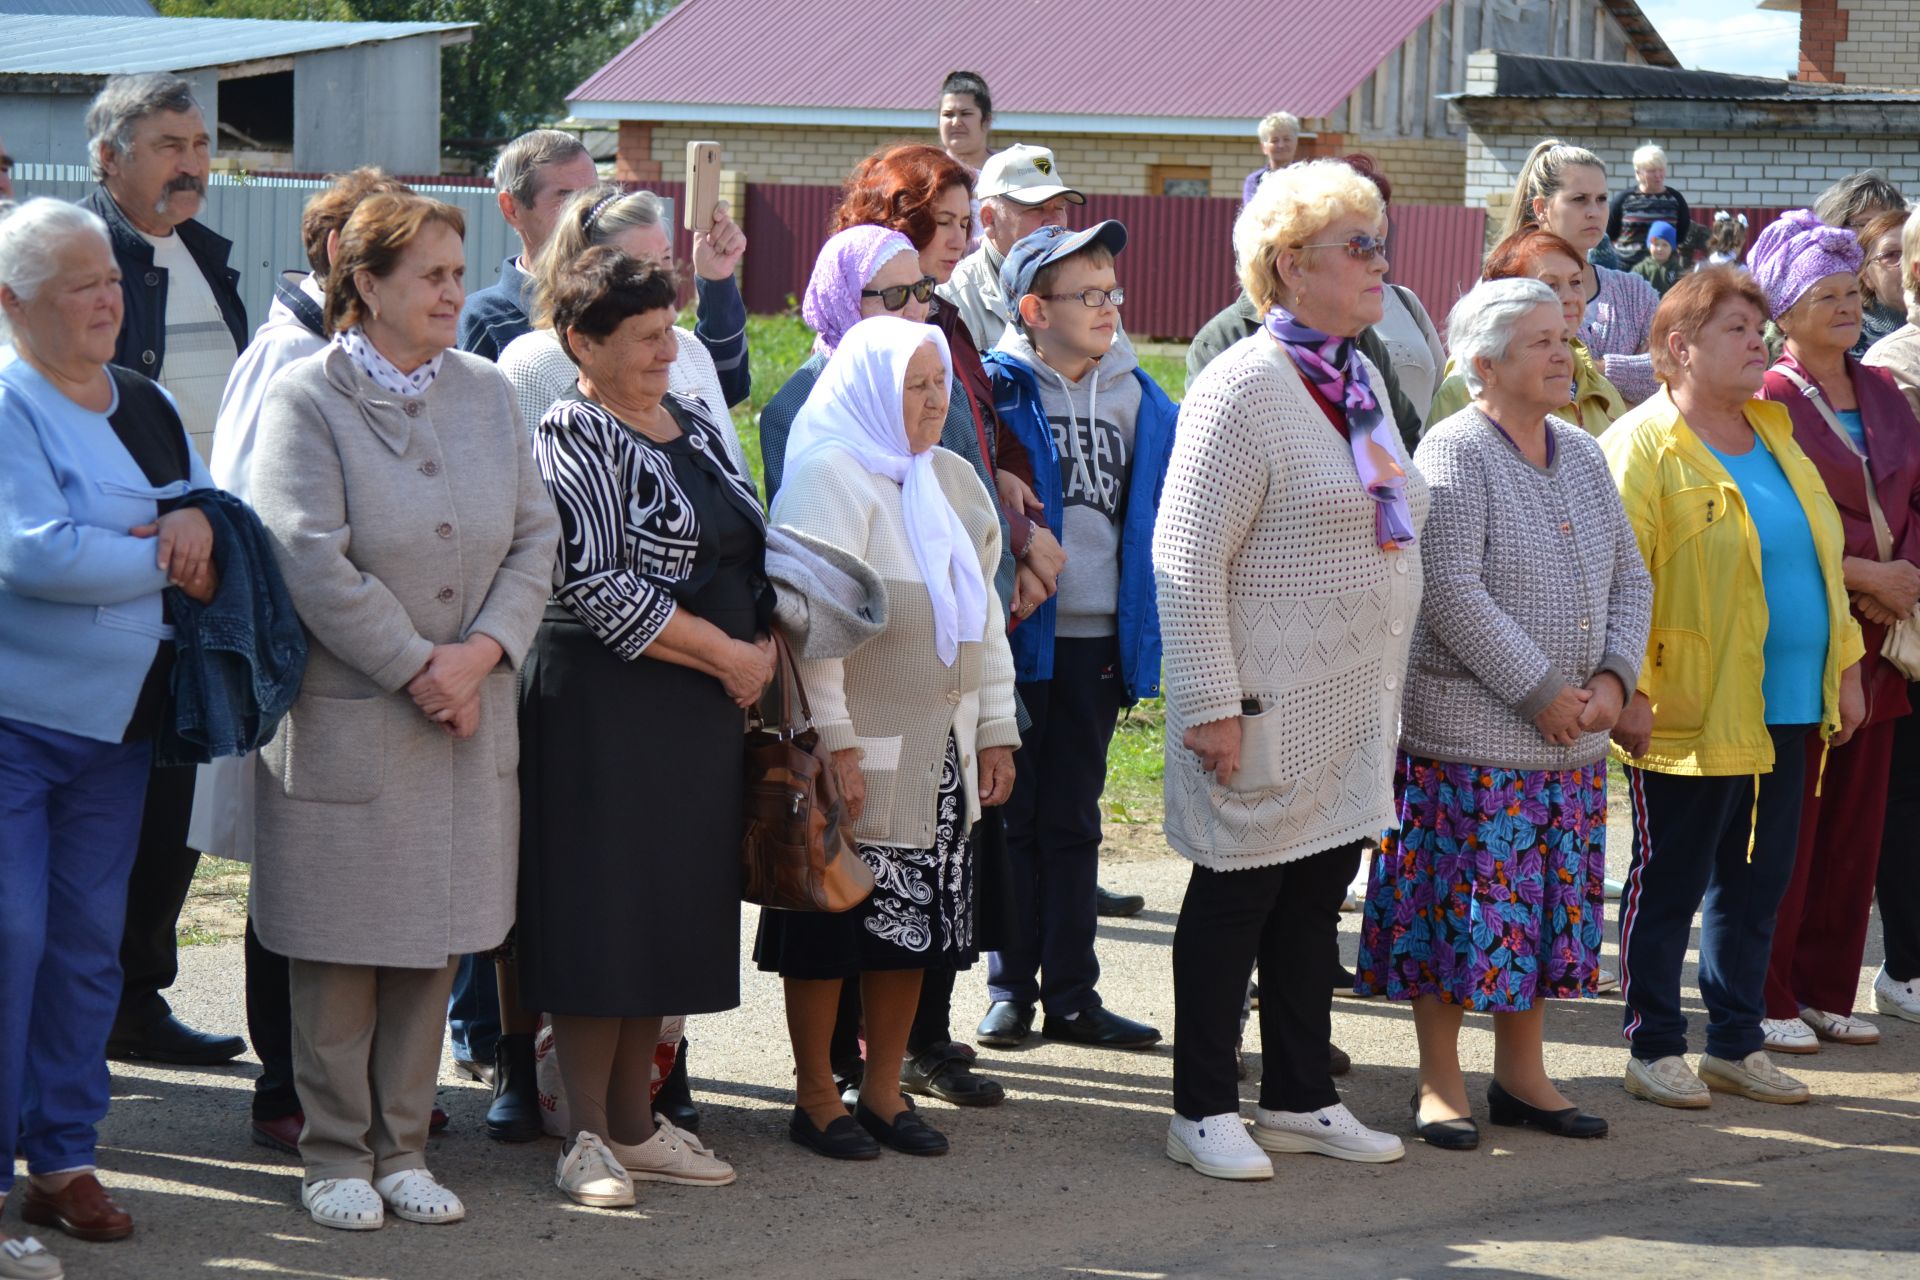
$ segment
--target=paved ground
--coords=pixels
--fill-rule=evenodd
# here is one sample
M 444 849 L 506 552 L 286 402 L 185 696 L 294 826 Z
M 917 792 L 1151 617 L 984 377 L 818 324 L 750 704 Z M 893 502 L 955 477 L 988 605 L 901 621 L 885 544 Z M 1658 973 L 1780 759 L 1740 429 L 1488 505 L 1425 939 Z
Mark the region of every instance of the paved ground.
M 430 1148 L 434 1169 L 467 1200 L 470 1221 L 442 1229 L 396 1222 L 372 1234 L 317 1229 L 297 1206 L 297 1166 L 246 1142 L 246 1098 L 253 1070 L 181 1071 L 115 1066 L 115 1105 L 102 1131 L 102 1171 L 141 1224 L 135 1240 L 108 1246 L 53 1239 L 74 1280 L 152 1280 L 232 1274 L 360 1280 L 477 1280 L 534 1277 L 1189 1277 L 1497 1275 L 1606 1278 L 1620 1275 L 1915 1276 L 1920 1255 L 1920 1027 L 1885 1018 L 1882 1046 L 1833 1049 L 1793 1064 L 1816 1092 L 1813 1104 L 1788 1109 L 1722 1098 L 1708 1112 L 1678 1113 L 1631 1100 L 1620 1089 L 1619 1001 L 1554 1006 L 1550 1065 L 1573 1097 L 1614 1123 L 1610 1140 L 1590 1144 L 1489 1127 L 1477 1153 L 1445 1153 L 1413 1143 L 1404 1163 L 1364 1167 L 1311 1156 L 1281 1156 L 1273 1182 L 1221 1184 L 1171 1164 L 1162 1153 L 1172 1054 L 1100 1053 L 1051 1045 L 990 1056 L 988 1067 L 1010 1087 L 1009 1104 L 987 1112 L 929 1106 L 955 1147 L 942 1161 L 893 1156 L 853 1167 L 821 1160 L 785 1139 L 790 1069 L 776 982 L 749 971 L 741 1010 L 695 1023 L 693 1065 L 708 1141 L 740 1168 L 740 1182 L 726 1189 L 643 1188 L 637 1210 L 595 1212 L 570 1205 L 550 1184 L 557 1142 L 503 1148 L 482 1135 L 485 1091 L 442 1077 L 453 1131 Z M 1148 912 L 1102 928 L 1103 990 L 1113 1007 L 1171 1028 L 1171 932 L 1187 866 L 1136 835 L 1102 876 L 1110 886 L 1149 895 Z M 1340 999 L 1334 1035 L 1356 1060 L 1342 1096 L 1363 1119 L 1403 1129 L 1416 1057 L 1406 1008 Z M 229 942 L 187 948 L 177 1003 L 196 1026 L 243 1032 L 240 946 Z M 1463 1048 L 1478 1088 L 1492 1064 L 1488 1020 L 1470 1018 Z M 984 999 L 980 973 L 963 976 L 959 1002 L 970 1018 Z M 1358 917 L 1347 916 L 1341 941 L 1351 960 Z

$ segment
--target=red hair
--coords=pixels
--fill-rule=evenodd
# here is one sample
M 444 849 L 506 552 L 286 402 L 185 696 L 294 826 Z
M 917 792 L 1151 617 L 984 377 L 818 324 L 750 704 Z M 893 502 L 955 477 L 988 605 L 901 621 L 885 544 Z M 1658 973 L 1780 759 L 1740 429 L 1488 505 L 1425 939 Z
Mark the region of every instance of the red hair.
M 1663 383 L 1669 383 L 1681 372 L 1672 354 L 1668 338 L 1676 332 L 1692 342 L 1722 308 L 1731 303 L 1744 302 L 1755 310 L 1763 322 L 1769 315 L 1768 298 L 1745 269 L 1731 265 L 1710 266 L 1685 275 L 1662 298 L 1653 318 L 1647 344 L 1655 376 Z
M 943 191 L 958 184 L 972 197 L 973 180 L 967 169 L 936 147 L 905 143 L 878 150 L 860 162 L 849 175 L 841 202 L 835 209 L 829 230 L 830 234 L 858 225 L 882 225 L 905 234 L 918 251 L 932 242 L 936 231 L 934 206 Z
M 1521 228 L 1501 240 L 1488 255 L 1483 267 L 1482 280 L 1488 281 L 1511 278 L 1532 277 L 1541 259 L 1551 254 L 1562 254 L 1578 266 L 1585 262 L 1584 255 L 1565 239 L 1537 225 L 1530 225 Z

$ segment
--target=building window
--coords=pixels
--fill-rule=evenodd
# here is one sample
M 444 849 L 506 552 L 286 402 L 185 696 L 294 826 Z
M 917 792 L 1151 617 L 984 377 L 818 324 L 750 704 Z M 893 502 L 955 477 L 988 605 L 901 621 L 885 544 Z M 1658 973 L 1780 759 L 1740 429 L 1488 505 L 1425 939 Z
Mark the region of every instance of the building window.
M 1211 195 L 1211 170 L 1204 166 L 1176 165 L 1151 165 L 1149 169 L 1148 191 L 1155 195 L 1204 198 Z

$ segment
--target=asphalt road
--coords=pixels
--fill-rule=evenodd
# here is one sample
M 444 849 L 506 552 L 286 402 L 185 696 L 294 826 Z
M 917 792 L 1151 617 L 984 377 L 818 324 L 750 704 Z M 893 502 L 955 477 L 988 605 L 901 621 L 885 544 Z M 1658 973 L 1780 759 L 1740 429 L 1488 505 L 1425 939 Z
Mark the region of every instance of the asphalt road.
M 1485 1126 L 1479 1151 L 1447 1154 L 1410 1141 L 1405 1162 L 1368 1167 L 1307 1155 L 1276 1157 L 1277 1178 L 1253 1185 L 1215 1182 L 1169 1162 L 1161 1152 L 1170 1093 L 1171 1051 L 1101 1052 L 1052 1044 L 983 1055 L 983 1067 L 1009 1086 L 1007 1105 L 979 1112 L 928 1104 L 954 1145 L 948 1158 L 839 1165 L 795 1147 L 784 1134 L 792 1077 L 776 980 L 748 969 L 742 1008 L 694 1022 L 691 1062 L 707 1140 L 741 1171 L 735 1186 L 706 1190 L 643 1184 L 636 1210 L 573 1207 L 551 1184 L 557 1141 L 501 1147 L 481 1131 L 487 1092 L 442 1074 L 453 1129 L 429 1148 L 433 1168 L 469 1205 L 468 1221 L 439 1229 L 394 1221 L 377 1233 L 343 1233 L 314 1226 L 297 1204 L 297 1163 L 248 1144 L 245 1122 L 252 1067 L 179 1071 L 115 1064 L 115 1103 L 102 1131 L 101 1172 L 140 1224 L 133 1240 L 103 1246 L 50 1237 L 75 1280 L 153 1280 L 218 1275 L 415 1280 L 636 1277 L 992 1277 L 1517 1276 L 1913 1276 L 1920 1273 L 1920 1026 L 1880 1017 L 1886 1038 L 1875 1048 L 1836 1047 L 1788 1064 L 1813 1087 L 1812 1104 L 1786 1108 L 1718 1097 L 1709 1111 L 1675 1112 L 1630 1099 L 1618 1086 L 1625 1059 L 1617 999 L 1554 1005 L 1549 1017 L 1550 1065 L 1570 1095 L 1614 1124 L 1609 1140 L 1583 1143 Z M 1142 850 L 1105 868 L 1108 885 L 1148 895 L 1147 912 L 1102 927 L 1103 993 L 1111 1007 L 1171 1029 L 1171 935 L 1187 864 Z M 1336 1000 L 1335 1037 L 1356 1061 L 1342 1097 L 1364 1120 L 1404 1130 L 1417 1055 L 1405 1006 Z M 189 1022 L 211 1030 L 244 1032 L 239 944 L 187 948 L 176 1003 Z M 1469 1018 L 1462 1049 L 1476 1091 L 1484 1088 L 1493 1053 L 1487 1018 Z M 984 1006 L 984 976 L 976 968 L 956 993 L 963 1025 Z M 1350 961 L 1359 918 L 1346 916 L 1341 941 Z

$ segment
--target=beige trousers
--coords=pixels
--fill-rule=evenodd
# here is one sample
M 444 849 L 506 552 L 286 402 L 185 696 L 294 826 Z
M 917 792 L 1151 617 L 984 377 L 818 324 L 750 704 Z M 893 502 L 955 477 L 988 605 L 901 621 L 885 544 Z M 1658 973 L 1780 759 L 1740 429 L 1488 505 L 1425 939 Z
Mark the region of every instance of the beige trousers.
M 290 961 L 295 1085 L 306 1117 L 299 1145 L 307 1182 L 333 1178 L 376 1179 L 401 1170 L 425 1167 L 425 1149 L 436 1088 L 446 1012 L 457 956 L 434 970 L 335 964 L 294 959 Z

